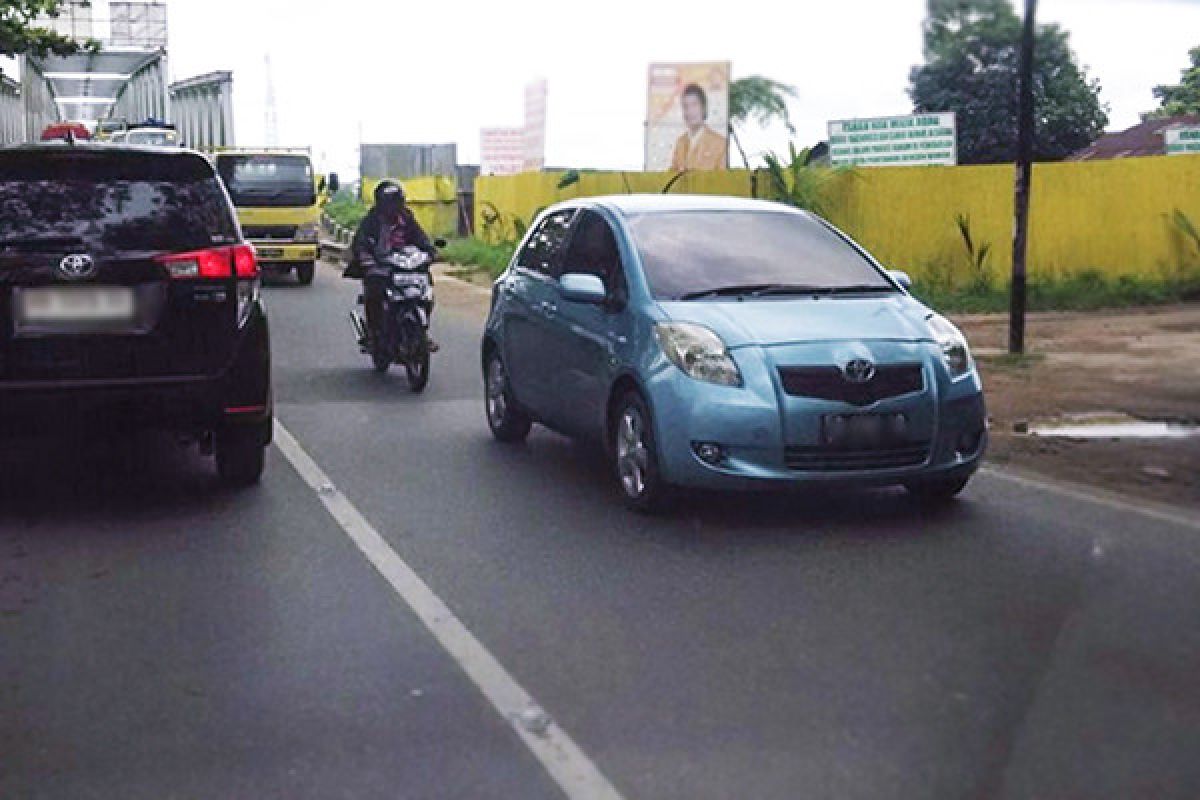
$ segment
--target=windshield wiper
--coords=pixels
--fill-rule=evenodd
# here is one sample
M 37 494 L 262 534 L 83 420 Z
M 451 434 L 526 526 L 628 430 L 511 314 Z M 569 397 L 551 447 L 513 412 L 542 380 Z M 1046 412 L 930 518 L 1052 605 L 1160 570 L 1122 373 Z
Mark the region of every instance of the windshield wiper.
M 780 286 L 780 284 L 747 284 L 745 285 L 734 285 L 722 287 L 718 287 L 686 293 L 681 295 L 679 299 L 684 301 L 723 296 L 736 296 L 759 293 Z
M 867 284 L 856 285 L 836 287 L 832 287 L 827 291 L 831 294 L 848 294 L 871 293 L 892 293 L 896 291 L 894 287 L 887 285 Z
M 837 286 L 827 287 L 792 285 L 781 285 L 767 288 L 754 292 L 754 296 L 787 295 L 828 295 L 874 293 L 889 293 L 896 290 L 889 286 L 871 285 L 865 285 Z

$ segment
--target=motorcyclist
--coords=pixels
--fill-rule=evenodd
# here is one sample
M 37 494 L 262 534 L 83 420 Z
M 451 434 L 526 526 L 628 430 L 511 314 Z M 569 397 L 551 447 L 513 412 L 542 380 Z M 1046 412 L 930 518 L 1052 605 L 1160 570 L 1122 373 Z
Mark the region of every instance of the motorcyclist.
M 379 262 L 389 254 L 412 245 L 435 259 L 438 252 L 407 205 L 403 187 L 395 181 L 384 180 L 375 189 L 373 206 L 360 224 L 352 241 L 350 264 L 345 273 L 347 277 L 360 277 L 364 284 L 364 302 L 369 330 L 377 330 L 376 325 L 381 322 L 383 299 L 390 273 L 385 269 L 378 268 Z M 439 348 L 426 330 L 426 334 L 431 353 Z M 425 312 L 431 319 L 433 308 L 431 302 Z

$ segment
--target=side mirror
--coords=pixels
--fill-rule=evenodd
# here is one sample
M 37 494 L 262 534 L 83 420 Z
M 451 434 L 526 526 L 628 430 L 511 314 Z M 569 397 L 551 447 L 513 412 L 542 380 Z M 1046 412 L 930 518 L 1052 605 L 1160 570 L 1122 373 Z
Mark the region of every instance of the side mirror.
M 892 280 L 898 284 L 907 291 L 911 290 L 913 283 L 911 276 L 906 272 L 899 270 L 889 270 L 888 273 Z
M 330 173 L 328 177 L 327 184 L 328 190 L 330 194 L 336 194 L 340 189 L 340 181 L 337 173 Z
M 323 176 L 318 176 L 317 181 L 317 189 L 318 193 L 323 193 L 327 186 L 326 178 Z
M 560 292 L 565 299 L 572 302 L 595 305 L 603 305 L 607 300 L 607 291 L 602 280 L 596 275 L 584 273 L 565 273 L 559 280 Z

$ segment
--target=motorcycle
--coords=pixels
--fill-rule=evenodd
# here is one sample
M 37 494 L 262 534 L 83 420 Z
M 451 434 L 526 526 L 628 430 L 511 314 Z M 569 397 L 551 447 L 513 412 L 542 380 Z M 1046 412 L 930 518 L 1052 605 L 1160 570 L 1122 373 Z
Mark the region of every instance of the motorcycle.
M 374 330 L 367 322 L 365 315 L 365 295 L 359 295 L 356 308 L 349 315 L 362 352 L 371 356 L 375 370 L 383 374 L 394 364 L 402 364 L 405 368 L 410 389 L 415 392 L 424 391 L 430 376 L 430 354 L 428 334 L 429 316 L 433 303 L 433 289 L 429 269 L 433 260 L 430 255 L 411 245 L 379 258 L 367 270 L 367 280 L 382 282 L 381 313 Z

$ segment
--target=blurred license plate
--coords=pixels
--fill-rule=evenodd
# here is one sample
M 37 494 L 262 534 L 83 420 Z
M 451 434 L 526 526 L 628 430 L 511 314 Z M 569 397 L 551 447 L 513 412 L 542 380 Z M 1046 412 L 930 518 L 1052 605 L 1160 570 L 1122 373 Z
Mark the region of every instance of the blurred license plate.
M 128 287 L 75 287 L 71 288 L 50 287 L 19 290 L 17 297 L 17 319 L 26 326 L 128 322 L 133 319 L 135 311 L 135 299 L 133 290 Z
M 908 420 L 904 414 L 894 413 L 890 414 L 837 414 L 825 415 L 822 420 L 822 443 L 828 447 L 854 449 L 877 449 L 900 444 L 908 440 Z
M 260 247 L 256 246 L 255 248 L 257 256 L 263 258 L 281 258 L 284 252 L 282 248 L 272 247 Z

